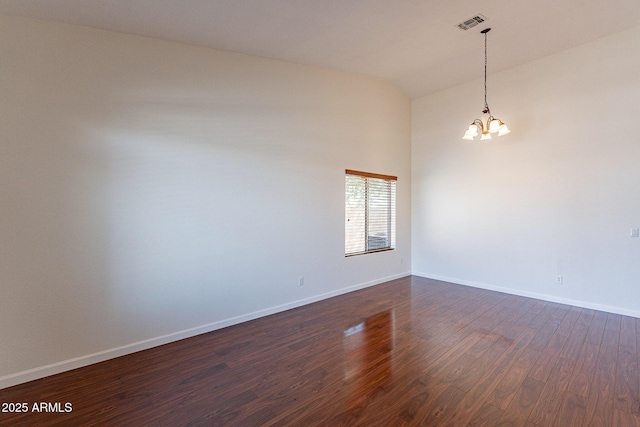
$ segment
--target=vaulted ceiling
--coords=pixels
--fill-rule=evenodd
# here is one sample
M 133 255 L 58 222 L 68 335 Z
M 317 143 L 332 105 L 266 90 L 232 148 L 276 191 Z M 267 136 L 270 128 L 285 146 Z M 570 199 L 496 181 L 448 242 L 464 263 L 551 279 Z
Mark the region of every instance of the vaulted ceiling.
M 393 82 L 412 99 L 482 77 L 483 68 L 483 37 L 479 32 L 489 26 L 489 74 L 502 70 L 612 34 L 640 24 L 640 1 L 632 0 L 316 0 L 0 0 L 0 13 L 57 21 L 254 55 L 376 77 Z M 487 18 L 485 22 L 467 31 L 460 30 L 456 25 L 478 13 Z

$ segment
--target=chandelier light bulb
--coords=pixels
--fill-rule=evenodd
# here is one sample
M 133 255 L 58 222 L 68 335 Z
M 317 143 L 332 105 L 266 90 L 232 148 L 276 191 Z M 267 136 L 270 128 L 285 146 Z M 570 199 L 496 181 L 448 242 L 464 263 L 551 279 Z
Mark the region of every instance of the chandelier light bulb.
M 503 123 L 500 127 L 498 131 L 498 136 L 502 136 L 507 134 L 511 132 L 508 128 L 506 124 Z
M 490 133 L 494 133 L 498 132 L 500 127 L 502 124 L 502 122 L 498 119 L 494 119 L 490 121 L 489 126 L 489 131 Z

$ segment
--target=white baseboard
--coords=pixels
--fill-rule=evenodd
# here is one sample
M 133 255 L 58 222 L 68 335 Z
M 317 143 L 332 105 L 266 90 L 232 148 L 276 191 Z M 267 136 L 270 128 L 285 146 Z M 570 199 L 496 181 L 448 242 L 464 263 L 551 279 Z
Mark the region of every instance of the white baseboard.
M 421 272 L 412 272 L 413 275 L 429 279 L 437 280 L 451 283 L 510 294 L 514 295 L 521 296 L 578 307 L 591 309 L 638 318 L 640 318 L 640 311 L 626 309 L 618 307 L 604 305 L 586 301 L 563 298 L 555 296 L 530 292 L 512 288 L 508 288 L 449 277 L 440 276 Z
M 85 366 L 133 353 L 216 330 L 262 317 L 299 307 L 329 298 L 411 275 L 410 271 L 359 284 L 288 303 L 196 327 L 137 342 L 55 363 L 0 377 L 0 389 L 1 389 Z

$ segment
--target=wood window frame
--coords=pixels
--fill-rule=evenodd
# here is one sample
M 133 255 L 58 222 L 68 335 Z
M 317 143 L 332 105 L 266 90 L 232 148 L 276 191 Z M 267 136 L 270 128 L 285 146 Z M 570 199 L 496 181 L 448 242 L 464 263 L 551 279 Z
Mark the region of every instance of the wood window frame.
M 396 229 L 396 190 L 397 176 L 345 169 L 345 257 L 394 250 L 396 246 L 395 239 Z M 358 207 L 349 202 L 348 186 L 349 176 L 364 178 L 364 200 L 360 200 L 364 207 Z M 355 225 L 350 225 L 350 216 L 354 211 L 360 214 Z M 370 200 L 372 191 L 378 191 L 377 199 L 374 206 Z M 369 178 L 377 180 L 375 188 L 371 191 Z M 385 247 L 375 247 L 376 243 L 372 243 L 372 239 L 379 244 L 381 239 Z M 387 191 L 380 184 L 380 179 L 389 186 Z M 371 228 L 377 228 L 378 234 L 369 233 Z M 370 219 L 374 214 L 377 219 Z M 358 235 L 363 236 L 360 241 Z M 384 206 L 381 202 L 389 204 Z

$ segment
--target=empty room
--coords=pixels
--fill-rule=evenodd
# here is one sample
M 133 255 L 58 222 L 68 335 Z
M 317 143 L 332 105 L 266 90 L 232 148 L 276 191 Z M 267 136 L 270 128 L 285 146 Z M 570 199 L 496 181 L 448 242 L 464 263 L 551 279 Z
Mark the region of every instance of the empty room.
M 640 159 L 640 3 L 635 0 L 478 1 L 172 0 L 0 0 L 0 426 L 96 425 L 105 426 L 640 426 Z

